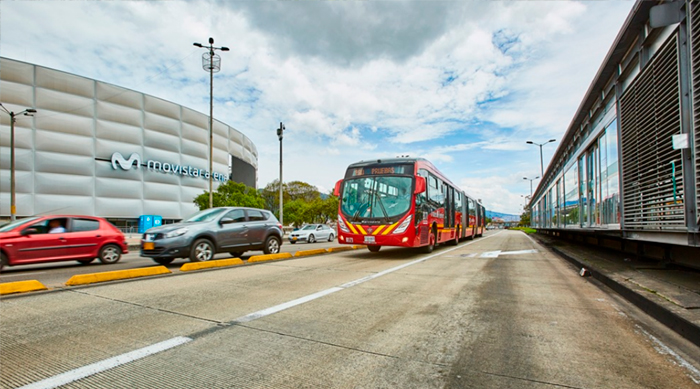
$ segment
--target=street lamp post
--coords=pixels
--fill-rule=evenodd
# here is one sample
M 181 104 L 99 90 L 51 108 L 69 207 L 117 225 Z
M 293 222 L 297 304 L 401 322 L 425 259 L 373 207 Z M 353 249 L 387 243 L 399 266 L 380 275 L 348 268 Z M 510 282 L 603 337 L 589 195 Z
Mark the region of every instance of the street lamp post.
M 528 141 L 525 143 L 530 144 L 531 144 L 539 146 L 540 150 L 541 168 L 541 176 L 543 176 L 543 163 L 542 146 L 549 143 L 554 142 L 557 140 L 555 139 L 551 139 L 546 142 L 541 144 L 532 141 Z
M 280 126 L 277 130 L 277 134 L 279 139 L 280 145 L 280 162 L 279 185 L 279 216 L 280 216 L 279 220 L 282 225 L 284 225 L 283 220 L 283 134 L 285 127 L 281 121 Z
M 530 195 L 530 199 L 532 199 L 533 192 L 532 185 L 532 181 L 533 181 L 540 178 L 539 175 L 538 177 L 532 178 L 532 179 L 527 177 L 523 177 L 524 180 L 529 180 L 530 182 L 530 187 L 531 191 Z
M 208 41 L 210 46 L 203 45 L 199 43 L 193 43 L 194 46 L 207 49 L 209 51 L 203 54 L 202 59 L 202 65 L 204 70 L 210 72 L 210 104 L 209 127 L 209 208 L 213 208 L 213 127 L 213 73 L 221 71 L 220 70 L 221 59 L 219 55 L 215 54 L 215 50 L 225 51 L 229 51 L 229 48 L 225 47 L 213 47 L 214 39 L 210 37 Z
M 15 157 L 14 134 L 14 127 L 16 120 L 16 116 L 21 115 L 30 116 L 38 111 L 34 109 L 29 108 L 17 113 L 10 111 L 0 103 L 0 107 L 10 116 L 10 168 L 11 172 L 10 177 L 10 207 L 11 221 L 16 221 L 16 201 L 15 178 Z

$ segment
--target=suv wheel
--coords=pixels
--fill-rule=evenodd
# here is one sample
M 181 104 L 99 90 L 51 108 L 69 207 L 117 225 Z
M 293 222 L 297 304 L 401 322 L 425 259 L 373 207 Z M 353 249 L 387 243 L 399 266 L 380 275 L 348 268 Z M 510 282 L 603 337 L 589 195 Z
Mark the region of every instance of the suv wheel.
M 190 257 L 191 262 L 202 262 L 211 260 L 215 254 L 215 250 L 212 242 L 207 239 L 202 238 L 195 241 L 191 248 Z
M 279 253 L 280 249 L 280 239 L 275 236 L 269 236 L 266 240 L 264 245 L 263 252 L 266 254 L 274 254 Z

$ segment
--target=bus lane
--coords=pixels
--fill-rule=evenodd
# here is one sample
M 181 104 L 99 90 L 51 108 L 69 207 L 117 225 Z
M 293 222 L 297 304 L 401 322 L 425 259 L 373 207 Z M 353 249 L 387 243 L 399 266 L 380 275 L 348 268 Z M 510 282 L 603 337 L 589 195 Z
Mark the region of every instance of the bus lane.
M 376 253 L 354 251 L 174 277 L 123 283 L 1 301 L 3 318 L 1 387 L 16 387 L 68 373 L 81 378 L 81 368 L 170 340 L 166 350 L 86 375 L 79 381 L 61 381 L 68 387 L 272 387 L 380 387 L 415 388 L 438 387 L 696 387 L 685 371 L 655 350 L 605 292 L 581 277 L 567 264 L 518 232 L 507 231 L 451 247 L 441 247 L 429 256 L 402 249 L 389 249 Z

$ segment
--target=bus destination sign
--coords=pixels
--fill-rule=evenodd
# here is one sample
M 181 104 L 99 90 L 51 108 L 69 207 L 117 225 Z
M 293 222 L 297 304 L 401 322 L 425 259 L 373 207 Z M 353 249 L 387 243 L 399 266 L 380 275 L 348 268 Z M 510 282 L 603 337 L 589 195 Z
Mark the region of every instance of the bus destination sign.
M 365 176 L 370 175 L 404 175 L 413 173 L 412 165 L 400 164 L 402 165 L 393 165 L 375 166 L 355 168 L 348 169 L 346 173 L 346 178 L 355 177 Z

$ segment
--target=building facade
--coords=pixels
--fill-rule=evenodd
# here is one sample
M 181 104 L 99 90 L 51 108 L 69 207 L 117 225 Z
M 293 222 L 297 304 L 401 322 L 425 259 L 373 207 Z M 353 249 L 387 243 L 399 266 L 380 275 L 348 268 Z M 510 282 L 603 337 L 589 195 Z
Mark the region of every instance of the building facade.
M 640 254 L 648 243 L 665 249 L 664 258 L 670 259 L 673 246 L 700 247 L 699 223 L 700 144 L 700 3 L 693 1 L 637 1 L 582 101 L 530 202 L 532 226 L 543 232 L 570 237 L 575 235 L 590 237 L 587 241 L 602 242 L 611 237 L 622 243 L 620 247 L 633 246 Z M 687 262 L 695 266 L 700 266 L 696 258 Z
M 136 219 L 141 215 L 159 215 L 168 221 L 181 219 L 197 211 L 192 199 L 209 189 L 209 119 L 207 115 L 162 99 L 92 79 L 6 58 L 0 58 L 0 101 L 9 111 L 18 112 L 31 107 L 38 111 L 32 116 L 17 115 L 14 130 L 16 215 L 20 217 L 41 214 L 80 214 L 130 220 Z M 255 145 L 239 131 L 219 121 L 213 120 L 213 171 L 212 176 L 214 191 L 221 183 L 231 180 L 256 188 L 258 155 Z M 0 142 L 0 217 L 7 218 L 10 214 L 10 131 L 10 116 L 1 111 Z

